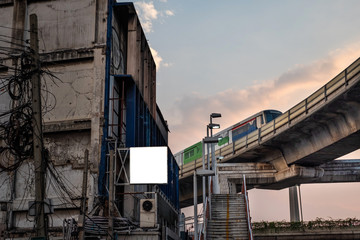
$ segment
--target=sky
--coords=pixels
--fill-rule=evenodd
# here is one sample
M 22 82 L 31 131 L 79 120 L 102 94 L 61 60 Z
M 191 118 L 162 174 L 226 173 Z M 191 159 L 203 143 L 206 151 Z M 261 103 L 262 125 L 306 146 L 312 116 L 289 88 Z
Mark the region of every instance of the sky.
M 223 129 L 244 119 L 253 114 L 266 109 L 274 109 L 285 112 L 329 81 L 360 56 L 360 31 L 356 30 L 360 23 L 360 0 L 314 0 L 310 1 L 286 0 L 228 0 L 224 1 L 202 0 L 161 0 L 143 1 L 134 1 L 143 28 L 157 65 L 157 102 L 170 127 L 169 144 L 173 154 L 199 141 L 205 135 L 210 113 L 219 111 L 223 117 L 215 120 Z M 360 218 L 360 183 L 336 183 L 301 185 L 304 220 L 311 220 L 317 217 L 337 219 L 351 217 Z M 253 221 L 289 220 L 288 189 L 278 191 L 262 190 L 250 190 L 250 202 Z M 344 158 L 360 158 L 360 151 L 358 151 Z

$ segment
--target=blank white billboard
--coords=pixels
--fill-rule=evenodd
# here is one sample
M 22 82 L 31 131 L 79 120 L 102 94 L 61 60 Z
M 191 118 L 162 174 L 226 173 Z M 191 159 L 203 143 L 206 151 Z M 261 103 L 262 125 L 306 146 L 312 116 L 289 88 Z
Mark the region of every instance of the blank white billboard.
M 130 150 L 130 184 L 167 184 L 168 179 L 167 156 L 168 156 L 167 147 L 131 147 Z

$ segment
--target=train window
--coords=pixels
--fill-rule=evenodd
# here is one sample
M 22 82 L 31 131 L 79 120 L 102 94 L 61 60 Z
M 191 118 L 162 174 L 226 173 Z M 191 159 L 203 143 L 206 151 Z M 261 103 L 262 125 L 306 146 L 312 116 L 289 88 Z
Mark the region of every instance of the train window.
M 219 146 L 223 145 L 229 142 L 229 136 L 227 136 L 225 137 L 220 139 L 218 143 L 218 147 Z
M 233 130 L 233 135 L 237 135 L 244 132 L 248 131 L 249 127 L 249 124 L 246 124 L 242 126 L 237 128 L 238 129 Z
M 237 128 L 232 130 L 232 140 L 235 141 L 238 139 L 239 139 L 249 133 L 257 129 L 256 124 L 255 118 L 254 118 L 247 123 Z
M 267 122 L 269 122 L 281 115 L 281 112 L 276 112 L 274 111 L 272 112 L 268 111 L 270 112 L 265 112 L 266 123 Z
M 188 163 L 197 159 L 201 158 L 202 154 L 202 144 L 203 143 L 199 142 L 184 150 L 183 157 L 184 157 L 183 160 L 184 164 Z
M 193 157 L 195 154 L 195 149 L 194 148 L 184 153 L 184 158 L 187 159 Z

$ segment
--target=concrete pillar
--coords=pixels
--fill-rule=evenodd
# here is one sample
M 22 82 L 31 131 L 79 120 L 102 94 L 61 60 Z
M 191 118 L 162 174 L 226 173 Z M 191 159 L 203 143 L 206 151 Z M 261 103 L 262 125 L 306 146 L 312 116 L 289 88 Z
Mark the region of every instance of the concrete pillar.
M 293 222 L 298 222 L 300 221 L 299 210 L 299 203 L 298 199 L 297 186 L 292 186 L 294 187 L 289 187 L 289 196 L 290 214 L 290 221 Z

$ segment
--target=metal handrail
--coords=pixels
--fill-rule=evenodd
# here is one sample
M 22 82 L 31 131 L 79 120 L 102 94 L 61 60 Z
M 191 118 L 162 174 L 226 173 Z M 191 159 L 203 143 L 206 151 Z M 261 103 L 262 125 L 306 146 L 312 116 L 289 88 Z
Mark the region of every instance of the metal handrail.
M 243 148 L 247 148 L 253 144 L 258 143 L 265 137 L 275 133 L 282 127 L 288 125 L 297 118 L 308 114 L 310 110 L 325 104 L 331 96 L 335 95 L 341 91 L 348 88 L 349 83 L 360 73 L 360 57 L 358 59 L 323 86 L 308 97 L 275 119 L 258 129 L 259 132 L 253 132 L 239 139 L 231 144 L 224 146 L 221 151 L 222 156 L 226 157 L 228 155 Z M 195 165 L 185 164 L 182 170 L 182 175 L 189 175 L 194 169 L 202 166 L 201 161 L 198 161 L 199 163 Z M 216 156 L 220 150 L 217 150 L 215 153 Z M 233 146 L 234 149 L 230 151 Z
M 203 222 L 202 227 L 199 232 L 200 234 L 198 236 L 199 240 L 201 239 L 201 233 L 205 235 L 206 236 L 206 230 L 208 229 L 206 229 L 208 214 L 207 215 L 208 211 L 207 212 L 208 204 L 208 197 L 206 197 L 205 200 L 205 209 L 204 207 L 202 215 L 203 219 Z M 207 238 L 205 237 L 204 237 L 205 240 Z
M 248 195 L 246 185 L 246 179 L 244 174 L 243 176 L 243 180 L 242 193 L 244 194 L 245 198 L 246 213 L 247 219 L 247 224 L 249 235 L 249 240 L 253 240 L 252 228 L 251 224 L 250 211 Z

